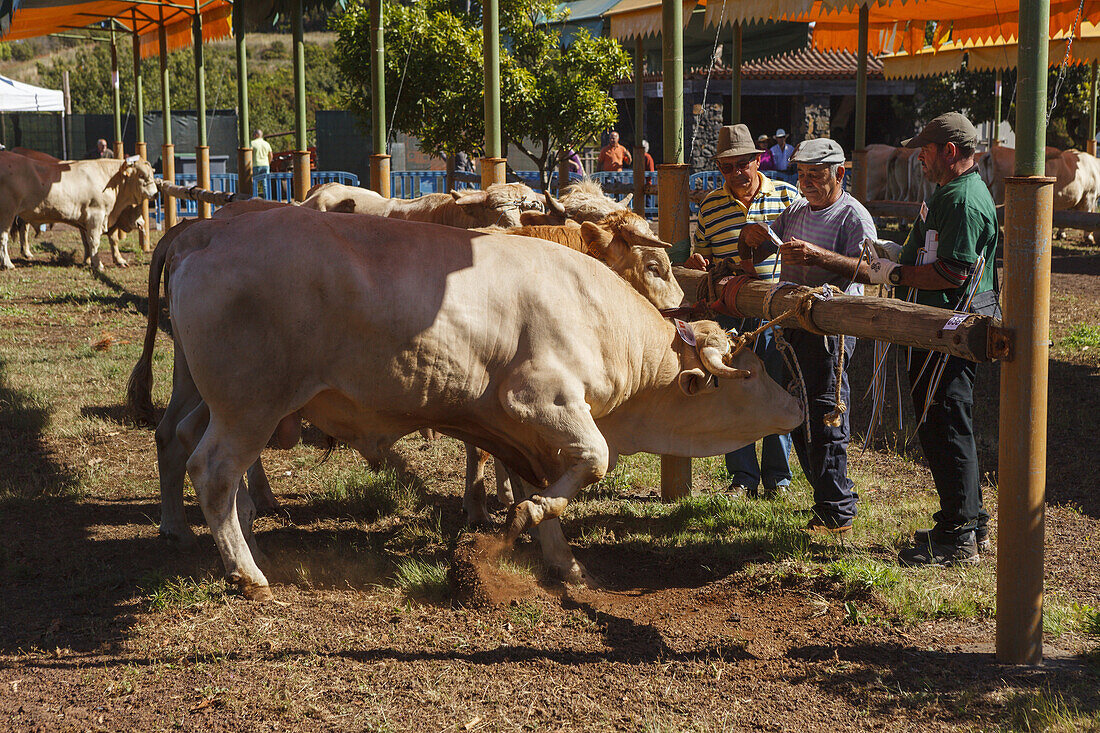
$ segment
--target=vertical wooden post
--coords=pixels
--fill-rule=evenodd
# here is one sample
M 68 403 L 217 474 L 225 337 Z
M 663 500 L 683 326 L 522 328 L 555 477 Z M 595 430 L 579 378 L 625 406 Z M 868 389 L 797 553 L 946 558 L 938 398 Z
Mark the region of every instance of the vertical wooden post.
M 250 129 L 248 92 L 246 34 L 242 2 L 234 2 L 232 12 L 232 19 L 235 41 L 235 49 L 237 76 L 238 114 L 238 147 L 237 156 L 238 194 L 242 197 L 248 198 L 252 196 L 253 185 L 252 178 L 253 157 L 250 145 Z
M 1095 60 L 1091 62 L 1089 94 L 1089 106 L 1088 125 L 1086 147 L 1086 151 L 1090 154 L 1095 156 L 1097 151 L 1096 132 L 1097 100 L 1098 64 Z
M 1004 271 L 1004 327 L 1014 335 L 1014 354 L 1001 365 L 998 515 L 999 537 L 997 560 L 997 658 L 1004 663 L 1039 664 L 1042 660 L 1045 492 L 1047 417 L 1049 313 L 1053 179 L 1044 177 L 1045 153 L 1049 0 L 1020 0 L 1015 174 L 1006 180 Z
M 742 23 L 734 22 L 732 27 L 731 58 L 731 107 L 730 124 L 737 124 L 741 122 L 742 70 L 743 55 L 742 32 Z
M 114 141 L 113 146 L 116 158 L 121 159 L 125 157 L 122 134 L 120 88 L 120 79 L 118 66 L 117 43 L 114 29 L 112 27 L 110 41 L 111 79 L 113 107 Z
M 503 152 L 500 105 L 500 75 L 499 0 L 484 0 L 482 4 L 483 22 L 483 62 L 485 130 L 485 156 L 481 162 L 482 187 L 486 188 L 494 183 L 504 183 L 506 179 L 506 159 Z
M 644 38 L 639 34 L 635 39 L 634 68 L 635 122 L 635 140 L 633 169 L 634 173 L 634 196 L 632 202 L 633 211 L 641 216 L 645 217 L 645 186 L 646 182 L 645 159 L 645 151 L 641 143 L 645 137 L 645 111 L 644 88 L 645 59 Z
M 673 244 L 669 257 L 675 264 L 685 260 L 690 252 L 689 232 L 688 179 L 691 167 L 684 162 L 683 56 L 682 0 L 662 0 L 664 161 L 659 168 L 658 226 L 660 239 Z M 668 502 L 691 494 L 691 459 L 672 456 L 661 456 L 662 498 Z
M 390 165 L 391 161 L 387 147 L 385 76 L 384 21 L 383 0 L 370 0 L 370 14 L 372 57 L 372 129 L 373 151 L 371 158 L 371 189 L 388 199 L 391 195 Z M 449 163 L 453 168 L 453 157 Z
M 310 161 L 307 138 L 306 105 L 303 17 L 303 0 L 295 0 L 292 19 L 293 37 L 294 85 L 296 113 L 295 118 L 295 135 L 296 147 L 293 158 L 294 171 L 293 184 L 293 196 L 296 201 L 303 201 L 311 186 Z
M 162 20 L 158 30 L 160 71 L 161 81 L 163 141 L 162 148 L 162 178 L 170 184 L 175 184 L 174 157 L 174 146 L 172 142 L 170 92 L 170 76 L 167 58 L 167 41 L 166 30 Z M 172 228 L 177 222 L 176 197 L 161 194 L 163 207 L 165 229 Z
M 135 153 L 143 162 L 148 160 L 147 146 L 144 136 L 144 113 L 143 80 L 139 37 L 135 32 L 132 37 L 133 47 L 134 102 L 135 116 Z M 149 234 L 149 200 L 143 198 L 141 205 L 141 222 L 139 230 L 139 246 L 144 253 L 151 250 Z
M 195 72 L 197 118 L 197 131 L 196 164 L 197 184 L 201 189 L 210 190 L 209 147 L 207 137 L 205 91 L 205 73 L 203 39 L 203 24 L 199 0 L 195 0 L 192 22 L 193 45 Z M 200 200 L 196 205 L 199 219 L 208 219 L 211 213 L 211 205 Z
M 989 143 L 990 151 L 999 144 L 999 132 L 1001 121 L 1002 87 L 1002 70 L 998 68 L 995 73 L 994 104 L 992 126 Z
M 866 158 L 867 79 L 869 12 L 868 4 L 860 5 L 858 24 L 858 46 L 855 121 L 855 137 L 853 159 L 855 178 L 852 194 L 861 202 L 866 201 L 868 177 Z

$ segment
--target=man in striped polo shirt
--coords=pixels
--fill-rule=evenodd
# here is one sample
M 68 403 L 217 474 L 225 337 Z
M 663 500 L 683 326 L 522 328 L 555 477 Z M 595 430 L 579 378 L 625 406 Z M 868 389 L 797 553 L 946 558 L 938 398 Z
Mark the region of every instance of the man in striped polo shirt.
M 774 181 L 758 171 L 760 155 L 746 124 L 721 127 L 716 162 L 725 186 L 708 194 L 701 204 L 694 239 L 694 253 L 684 265 L 697 269 L 706 269 L 712 262 L 738 256 L 738 241 L 742 228 L 749 222 L 769 223 L 799 197 L 796 187 L 782 181 Z M 789 485 L 791 475 L 788 460 L 791 447 L 790 435 L 770 435 L 763 439 L 761 458 L 758 464 L 755 444 L 727 454 L 725 460 L 731 481 L 729 491 L 757 497 L 762 483 L 766 497 Z M 768 374 L 781 385 L 785 381 L 783 360 L 776 350 L 770 329 L 762 334 L 754 347 Z M 757 276 L 770 281 L 779 280 L 779 255 L 775 255 L 756 265 Z M 758 319 L 728 320 L 721 325 L 743 331 L 755 329 L 759 324 Z
M 802 142 L 790 160 L 797 165 L 800 189 L 804 197 L 788 208 L 772 223 L 772 229 L 783 242 L 780 251 L 783 281 L 816 287 L 829 284 L 851 295 L 862 295 L 862 283 L 872 282 L 869 264 L 858 259 L 865 239 L 877 240 L 876 228 L 866 208 L 843 189 L 845 155 L 840 145 L 831 139 L 821 138 Z M 791 329 L 787 334 L 802 373 L 808 398 L 809 442 L 801 429 L 794 433 L 794 445 L 801 465 L 814 494 L 814 504 L 807 531 L 842 534 L 851 530 L 858 498 L 853 482 L 847 477 L 847 447 L 849 440 L 849 411 L 842 412 L 833 419 L 837 405 L 837 374 L 841 349 L 845 355 L 840 376 L 840 400 L 850 405 L 847 369 L 857 339 L 850 337 L 820 336 L 801 329 Z M 775 248 L 769 232 L 758 224 L 743 227 L 742 238 L 746 254 L 764 262 Z

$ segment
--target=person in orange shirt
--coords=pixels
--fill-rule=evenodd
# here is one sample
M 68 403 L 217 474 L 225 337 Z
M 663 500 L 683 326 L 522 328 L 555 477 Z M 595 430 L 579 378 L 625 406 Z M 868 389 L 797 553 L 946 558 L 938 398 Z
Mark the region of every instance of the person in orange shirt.
M 601 150 L 598 161 L 598 169 L 601 171 L 621 171 L 626 166 L 632 165 L 632 158 L 628 150 L 618 142 L 620 138 L 617 131 L 611 131 L 609 135 L 609 144 Z
M 644 152 L 644 171 L 649 172 L 655 171 L 655 167 L 653 158 L 649 153 L 649 142 L 643 139 L 642 144 Z

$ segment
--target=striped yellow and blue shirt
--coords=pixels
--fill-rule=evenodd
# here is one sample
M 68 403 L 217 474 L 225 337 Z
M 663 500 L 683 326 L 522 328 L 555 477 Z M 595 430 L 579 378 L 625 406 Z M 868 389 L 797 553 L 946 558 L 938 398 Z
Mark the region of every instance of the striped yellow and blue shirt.
M 749 223 L 767 223 L 772 221 L 792 203 L 801 197 L 794 186 L 783 181 L 774 180 L 759 173 L 761 185 L 748 207 L 735 197 L 725 186 L 708 194 L 701 204 L 694 239 L 694 251 L 711 260 L 717 260 L 738 256 L 738 239 L 742 228 Z M 780 271 L 777 253 L 756 264 L 758 276 L 766 280 L 778 280 Z

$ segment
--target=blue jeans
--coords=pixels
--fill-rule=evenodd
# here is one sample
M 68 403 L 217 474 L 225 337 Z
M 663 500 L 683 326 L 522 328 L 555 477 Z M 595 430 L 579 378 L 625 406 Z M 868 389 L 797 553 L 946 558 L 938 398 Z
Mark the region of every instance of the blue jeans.
M 725 455 L 725 464 L 733 484 L 742 486 L 751 491 L 757 491 L 762 484 L 767 493 L 788 486 L 792 477 L 788 461 L 793 440 L 789 434 L 764 436 L 759 464 L 754 443 Z M 774 342 L 772 329 L 768 329 L 758 337 L 754 350 L 763 362 L 767 375 L 782 386 L 787 380 L 783 359 Z M 761 322 L 757 319 L 744 319 L 739 325 L 740 332 L 757 328 Z
M 259 175 L 268 174 L 270 170 L 270 166 L 254 166 L 252 171 L 253 175 Z
M 810 444 L 807 445 L 805 429 L 801 427 L 793 433 L 795 450 L 804 473 L 813 490 L 815 515 L 828 522 L 843 523 L 855 517 L 858 497 L 854 484 L 847 476 L 847 455 L 850 410 L 842 414 L 840 427 L 825 426 L 824 417 L 836 407 L 836 381 L 835 368 L 838 355 L 839 337 L 815 335 L 801 329 L 792 329 L 784 333 L 794 351 L 802 372 L 809 403 Z M 850 406 L 847 369 L 856 345 L 856 337 L 846 337 L 844 370 L 841 376 L 841 399 Z

